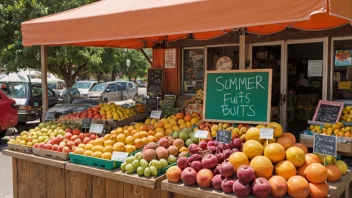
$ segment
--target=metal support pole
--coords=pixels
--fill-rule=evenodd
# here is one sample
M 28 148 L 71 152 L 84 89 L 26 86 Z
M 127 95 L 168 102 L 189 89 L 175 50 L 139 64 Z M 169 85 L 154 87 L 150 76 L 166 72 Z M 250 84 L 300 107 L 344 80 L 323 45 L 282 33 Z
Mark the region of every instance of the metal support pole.
M 41 70 L 42 88 L 42 121 L 46 120 L 45 119 L 46 112 L 48 111 L 48 90 L 47 75 L 48 63 L 47 50 L 47 46 L 42 45 L 40 46 L 41 64 Z
M 246 48 L 245 35 L 240 35 L 239 50 L 239 68 L 241 69 L 245 69 L 246 52 Z

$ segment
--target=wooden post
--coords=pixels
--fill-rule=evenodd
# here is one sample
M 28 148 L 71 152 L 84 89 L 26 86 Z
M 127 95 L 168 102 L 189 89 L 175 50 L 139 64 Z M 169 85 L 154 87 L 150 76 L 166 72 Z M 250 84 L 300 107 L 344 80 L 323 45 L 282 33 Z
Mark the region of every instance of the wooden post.
M 240 35 L 239 46 L 239 69 L 245 69 L 246 52 L 246 46 L 245 35 Z
M 48 65 L 47 52 L 47 46 L 41 45 L 40 49 L 41 61 L 41 69 L 42 87 L 42 121 L 46 120 L 45 119 L 45 115 L 48 110 L 48 93 L 47 74 Z

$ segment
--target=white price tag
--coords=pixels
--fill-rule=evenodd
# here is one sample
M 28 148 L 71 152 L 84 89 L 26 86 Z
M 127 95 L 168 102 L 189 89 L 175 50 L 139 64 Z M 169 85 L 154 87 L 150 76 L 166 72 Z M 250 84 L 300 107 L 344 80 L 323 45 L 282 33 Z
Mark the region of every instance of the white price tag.
M 104 125 L 102 124 L 94 124 L 92 123 L 90 127 L 90 130 L 89 131 L 93 133 L 102 133 L 104 128 Z
M 112 153 L 112 157 L 111 160 L 122 162 L 125 162 L 128 156 L 128 153 L 126 152 L 119 152 L 115 151 Z
M 159 119 L 160 119 L 162 112 L 163 111 L 157 110 L 159 111 L 153 110 L 152 109 L 150 116 L 150 118 Z
M 260 128 L 260 139 L 273 139 L 273 137 L 274 129 L 270 128 Z
M 209 131 L 208 133 L 208 131 L 200 130 L 196 130 L 195 133 L 194 137 L 199 138 L 207 138 L 208 136 Z

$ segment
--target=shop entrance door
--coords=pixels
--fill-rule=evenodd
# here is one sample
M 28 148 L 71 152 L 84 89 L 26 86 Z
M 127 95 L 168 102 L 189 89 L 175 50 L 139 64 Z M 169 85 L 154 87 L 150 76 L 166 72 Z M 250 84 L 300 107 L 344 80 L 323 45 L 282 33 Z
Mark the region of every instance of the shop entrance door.
M 271 110 L 271 121 L 279 122 L 281 125 L 285 126 L 285 119 L 286 115 L 285 106 L 285 95 L 282 93 L 286 93 L 286 86 L 282 85 L 285 80 L 285 72 L 284 63 L 285 59 L 284 46 L 284 41 L 278 41 L 280 42 L 261 43 L 249 44 L 249 53 L 250 67 L 246 69 L 272 69 L 272 87 Z
M 306 41 L 287 41 L 285 47 L 286 59 L 285 63 L 287 81 L 284 83 L 286 86 L 286 109 L 287 113 L 285 117 L 285 125 L 286 131 L 293 133 L 299 139 L 299 133 L 307 128 L 307 121 L 312 119 L 318 102 L 322 99 L 326 99 L 327 91 L 327 60 L 328 54 L 327 49 L 327 39 L 311 39 Z

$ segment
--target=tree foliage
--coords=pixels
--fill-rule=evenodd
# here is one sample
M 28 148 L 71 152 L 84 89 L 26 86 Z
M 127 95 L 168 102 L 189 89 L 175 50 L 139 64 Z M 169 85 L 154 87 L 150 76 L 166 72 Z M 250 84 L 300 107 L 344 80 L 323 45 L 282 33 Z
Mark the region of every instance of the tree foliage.
M 38 46 L 32 47 L 23 47 L 22 42 L 21 23 L 28 20 L 64 11 L 98 1 L 99 0 L 3 0 L 0 4 L 0 66 L 4 66 L 8 72 L 18 71 L 20 69 L 28 69 L 26 68 L 36 69 L 40 69 L 40 50 Z M 104 74 L 111 74 L 111 77 L 114 77 L 116 73 L 122 72 L 126 73 L 126 55 L 123 49 L 84 48 L 84 47 L 48 47 L 48 63 L 50 72 L 57 75 L 65 80 L 68 86 L 72 86 L 76 77 L 82 75 L 88 75 L 96 74 L 97 79 Z M 145 71 L 148 64 L 145 59 L 141 60 L 141 54 L 137 51 L 133 50 L 129 50 L 129 54 L 132 63 L 130 69 L 131 75 L 140 76 L 144 75 L 141 69 Z

